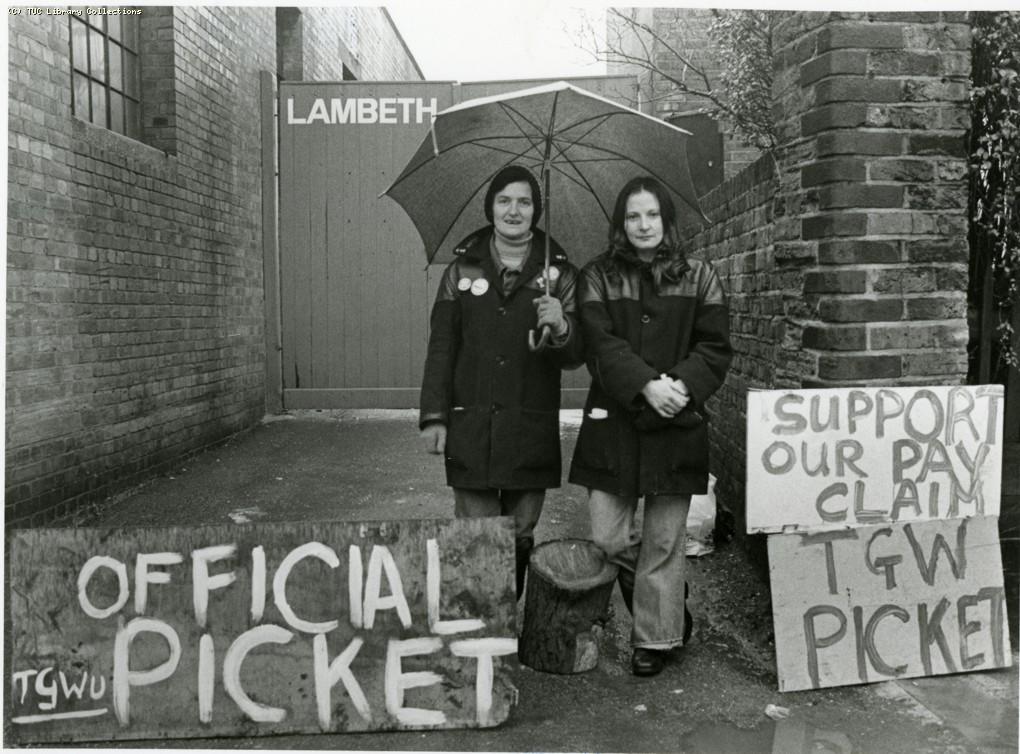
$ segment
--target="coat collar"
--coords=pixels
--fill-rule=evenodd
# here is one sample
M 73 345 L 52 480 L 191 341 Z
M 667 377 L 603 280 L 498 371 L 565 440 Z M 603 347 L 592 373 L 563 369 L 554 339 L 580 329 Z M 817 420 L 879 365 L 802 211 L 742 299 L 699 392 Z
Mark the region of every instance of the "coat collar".
M 490 243 L 494 231 L 493 226 L 489 225 L 475 231 L 458 243 L 454 249 L 454 255 L 480 264 L 489 255 Z M 544 260 L 544 254 L 545 232 L 536 228 L 532 228 L 532 247 L 529 259 L 537 253 Z M 569 260 L 561 246 L 554 239 L 550 238 L 550 264 L 557 264 L 565 263 Z
M 493 285 L 496 291 L 503 297 L 503 290 L 491 256 L 491 245 L 494 228 L 490 225 L 476 231 L 457 244 L 453 253 L 458 257 L 481 266 L 485 275 Z M 544 269 L 545 232 L 532 228 L 531 248 L 512 287 L 506 296 L 512 295 L 524 284 L 532 279 Z M 555 240 L 550 238 L 550 265 L 567 263 L 567 255 Z

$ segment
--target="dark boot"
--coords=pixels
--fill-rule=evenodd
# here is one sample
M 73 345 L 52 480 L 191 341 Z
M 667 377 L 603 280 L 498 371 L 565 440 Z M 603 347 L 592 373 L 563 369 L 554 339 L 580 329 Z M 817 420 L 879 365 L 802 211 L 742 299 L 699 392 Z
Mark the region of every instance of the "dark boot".
M 516 580 L 516 594 L 518 601 L 524 590 L 526 580 L 526 576 L 530 554 L 533 548 L 533 540 L 529 539 L 515 540 Z
M 633 615 L 633 603 L 634 581 L 635 577 L 634 573 L 621 567 L 619 570 L 617 579 L 625 605 L 628 611 Z
M 687 600 L 689 596 L 689 584 L 685 581 L 684 608 L 684 619 L 683 642 L 684 646 L 686 646 L 691 638 L 693 626 L 693 619 L 691 614 L 687 607 Z

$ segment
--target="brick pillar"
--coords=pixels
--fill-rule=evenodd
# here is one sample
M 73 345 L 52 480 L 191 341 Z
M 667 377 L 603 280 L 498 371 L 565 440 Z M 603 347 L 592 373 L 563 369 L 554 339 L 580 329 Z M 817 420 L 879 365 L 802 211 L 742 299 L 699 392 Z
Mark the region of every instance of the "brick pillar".
M 967 371 L 967 168 L 965 134 L 969 120 L 970 27 L 963 12 L 871 13 L 797 13 L 792 13 L 779 25 L 775 64 L 776 121 L 782 146 L 779 157 L 780 188 L 776 204 L 774 283 L 784 291 L 785 337 L 779 345 L 775 387 L 825 387 L 864 384 L 953 384 L 963 382 Z

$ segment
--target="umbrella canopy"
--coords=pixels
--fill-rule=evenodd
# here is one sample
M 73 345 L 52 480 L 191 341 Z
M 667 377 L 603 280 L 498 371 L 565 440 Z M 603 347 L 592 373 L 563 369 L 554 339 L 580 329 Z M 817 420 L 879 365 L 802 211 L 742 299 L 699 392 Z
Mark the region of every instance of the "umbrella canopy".
M 393 184 L 384 193 L 402 205 L 421 235 L 429 262 L 451 261 L 454 245 L 470 232 L 486 224 L 482 203 L 489 181 L 502 168 L 512 164 L 528 167 L 539 179 L 545 193 L 542 225 L 564 248 L 577 265 L 606 249 L 610 216 L 618 193 L 627 180 L 642 174 L 657 177 L 672 193 L 681 225 L 704 222 L 687 164 L 685 142 L 691 133 L 562 81 L 506 94 L 469 100 L 437 113 L 429 133 Z

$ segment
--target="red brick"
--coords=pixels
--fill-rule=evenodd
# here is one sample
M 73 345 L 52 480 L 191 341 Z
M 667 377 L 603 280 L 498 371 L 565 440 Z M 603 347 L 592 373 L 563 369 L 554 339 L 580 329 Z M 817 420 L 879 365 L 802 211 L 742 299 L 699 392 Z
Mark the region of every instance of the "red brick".
M 867 281 L 867 273 L 863 270 L 840 270 L 838 271 L 818 271 L 805 273 L 803 290 L 805 294 L 830 293 L 862 293 L 866 291 Z
M 845 213 L 829 213 L 802 219 L 801 235 L 803 239 L 807 240 L 829 238 L 835 236 L 861 236 L 867 232 L 869 218 L 867 214 Z
M 834 159 L 820 160 L 805 166 L 801 170 L 801 184 L 804 188 L 835 182 L 861 182 L 865 180 L 867 172 L 866 164 L 863 160 L 856 158 L 836 158 Z
M 903 366 L 903 376 L 918 376 L 926 378 L 941 377 L 941 379 L 933 380 L 933 384 L 952 384 L 960 382 L 967 376 L 967 355 L 965 349 L 957 348 L 953 350 L 940 349 L 930 352 L 907 353 L 902 356 Z M 916 384 L 916 379 L 911 381 Z
M 968 151 L 963 134 L 950 135 L 940 134 L 920 134 L 908 136 L 908 151 L 915 155 L 942 155 L 954 157 L 967 157 Z
M 874 12 L 868 13 L 869 20 L 883 22 L 893 22 L 904 24 L 924 23 L 925 24 L 938 22 L 939 18 L 938 12 L 901 12 Z
M 896 378 L 902 375 L 902 360 L 900 356 L 867 354 L 867 355 L 823 354 L 819 357 L 818 368 L 818 378 L 825 380 L 863 380 Z
M 830 131 L 819 134 L 817 138 L 817 156 L 821 158 L 837 155 L 872 155 L 895 156 L 902 153 L 904 138 L 902 134 L 894 132 L 869 132 L 855 129 L 843 131 Z
M 817 350 L 840 351 L 858 351 L 867 349 L 867 331 L 865 325 L 853 325 L 843 326 L 830 325 L 826 326 L 813 326 L 805 327 L 802 336 L 803 347 Z
M 841 128 L 850 128 L 864 126 L 868 119 L 868 108 L 862 103 L 841 103 L 820 106 L 802 115 L 800 119 L 803 136 L 809 136 L 825 130 Z
M 820 242 L 818 245 L 817 256 L 819 264 L 889 264 L 901 261 L 899 242 L 891 241 L 856 240 L 840 240 Z
M 949 319 L 966 317 L 967 311 L 967 303 L 965 295 L 962 293 L 928 298 L 910 298 L 905 300 L 906 312 L 906 318 L 912 320 L 922 320 Z
M 938 283 L 936 269 L 912 267 L 908 268 L 901 268 L 875 269 L 871 271 L 873 292 L 887 294 L 904 294 L 924 292 L 930 292 L 943 289 Z
M 876 104 L 869 107 L 865 122 L 868 127 L 881 128 L 892 128 L 908 130 L 926 130 L 940 127 L 942 112 L 939 108 L 933 106 L 915 105 L 894 105 Z
M 910 52 L 899 50 L 893 51 L 879 50 L 868 53 L 865 72 L 870 75 L 883 76 L 935 76 L 941 74 L 943 67 L 939 55 L 935 53 Z
M 960 321 L 957 325 L 904 323 L 893 325 L 877 325 L 869 327 L 868 332 L 870 350 L 876 351 L 887 350 L 913 350 L 937 348 L 955 348 L 966 345 L 967 332 L 965 321 Z
M 824 298 L 819 301 L 818 308 L 818 315 L 821 320 L 832 322 L 858 322 L 891 321 L 899 320 L 903 313 L 903 301 L 898 298 Z
M 815 106 L 833 103 L 852 102 L 884 103 L 901 101 L 902 95 L 902 83 L 895 79 L 882 79 L 866 77 L 850 77 L 841 76 L 828 78 L 817 83 L 815 90 Z
M 913 262 L 966 262 L 969 257 L 970 250 L 966 238 L 960 238 L 956 240 L 926 239 L 910 240 L 904 241 L 905 260 Z
M 931 160 L 915 159 L 880 159 L 869 162 L 867 166 L 867 180 L 872 181 L 898 181 L 913 183 L 932 181 L 935 177 L 935 165 Z
M 904 45 L 903 27 L 901 25 L 866 23 L 862 24 L 831 24 L 818 33 L 818 51 L 822 52 L 842 48 L 877 49 L 902 49 Z
M 907 187 L 906 192 L 907 197 L 906 206 L 912 209 L 930 210 L 947 209 L 965 209 L 968 205 L 968 188 L 961 182 L 959 186 L 954 186 L 925 184 Z
M 819 192 L 819 208 L 823 210 L 827 209 L 856 208 L 903 208 L 905 187 L 888 185 L 854 184 L 836 184 L 822 187 Z

